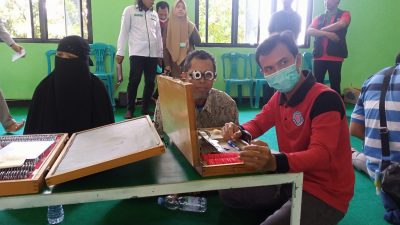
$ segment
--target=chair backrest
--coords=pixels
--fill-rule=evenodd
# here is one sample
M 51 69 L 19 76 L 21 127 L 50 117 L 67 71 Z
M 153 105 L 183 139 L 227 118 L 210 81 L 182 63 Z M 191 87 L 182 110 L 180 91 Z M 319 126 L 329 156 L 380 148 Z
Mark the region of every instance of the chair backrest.
M 304 52 L 302 56 L 303 56 L 302 67 L 303 70 L 308 70 L 312 72 L 313 68 L 313 64 L 312 62 L 313 58 L 313 54 L 310 52 Z
M 114 70 L 114 63 L 116 51 L 114 47 L 110 45 L 103 43 L 94 43 L 90 45 L 91 50 L 90 54 L 94 63 L 95 69 L 94 74 L 113 74 Z
M 56 50 L 48 50 L 48 52 L 47 50 L 45 54 L 46 56 L 47 62 L 47 66 L 48 74 L 50 74 L 52 70 L 52 62 L 55 56 L 56 52 Z
M 223 68 L 223 75 L 224 79 L 251 79 L 251 74 L 247 72 L 248 56 L 249 55 L 233 52 L 228 52 L 230 53 L 225 53 L 221 56 L 222 60 Z
M 90 45 L 91 50 L 90 55 L 91 57 L 94 62 L 94 74 L 113 74 L 114 70 L 114 66 L 115 58 L 116 51 L 114 46 L 103 43 L 95 43 Z M 56 50 L 49 50 L 45 53 L 47 61 L 48 74 L 50 74 L 52 70 L 53 65 L 52 64 L 54 57 L 56 53 Z
M 256 61 L 255 55 L 256 54 L 252 53 L 248 55 L 250 68 L 251 73 L 253 78 L 256 79 L 265 79 L 263 74 L 261 73 L 260 68 Z

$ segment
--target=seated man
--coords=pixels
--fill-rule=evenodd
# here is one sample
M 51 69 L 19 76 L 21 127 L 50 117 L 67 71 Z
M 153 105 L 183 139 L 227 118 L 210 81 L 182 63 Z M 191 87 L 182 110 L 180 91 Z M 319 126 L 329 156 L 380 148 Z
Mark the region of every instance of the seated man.
M 354 151 L 352 155 L 354 167 L 370 176 L 372 180 L 375 180 L 375 172 L 380 170 L 382 154 L 381 148 L 380 127 L 379 103 L 384 74 L 391 68 L 385 68 L 369 78 L 364 83 L 357 103 L 351 116 L 350 130 L 350 134 L 364 141 L 363 152 Z M 397 106 L 400 101 L 400 90 L 397 88 L 400 82 L 400 52 L 396 58 L 396 68 L 391 76 L 389 83 L 389 87 L 385 96 L 385 114 L 386 116 L 389 141 L 390 159 L 391 162 L 400 162 L 400 135 L 398 123 L 400 116 L 400 110 Z M 387 204 L 391 201 L 383 193 L 382 197 L 386 210 L 385 219 L 394 224 L 400 224 L 400 209 L 393 204 Z
M 202 50 L 197 50 L 190 53 L 185 60 L 182 76 L 183 80 L 193 84 L 193 93 L 196 109 L 196 127 L 199 128 L 222 127 L 226 122 L 233 122 L 234 124 L 238 124 L 238 110 L 235 101 L 230 96 L 223 92 L 216 89 L 212 88 L 214 82 L 216 78 L 216 65 L 214 57 L 207 52 Z M 154 118 L 155 122 L 155 126 L 158 132 L 162 134 L 163 128 L 159 101 L 157 101 Z
M 351 156 L 350 139 L 344 105 L 340 95 L 325 85 L 316 82 L 312 74 L 301 73 L 301 58 L 291 31 L 284 32 L 272 35 L 258 46 L 256 53 L 256 60 L 262 71 L 269 85 L 277 91 L 256 117 L 240 126 L 230 123 L 224 126 L 222 132 L 225 139 L 238 139 L 242 134 L 242 130 L 247 130 L 255 139 L 275 126 L 279 149 L 279 153 L 273 153 L 265 142 L 258 140 L 243 148 L 240 157 L 246 165 L 250 166 L 261 172 L 275 172 L 279 173 L 294 172 L 304 172 L 300 225 L 333 225 L 338 223 L 344 216 L 348 209 L 353 194 L 355 178 L 351 162 Z M 286 185 L 280 186 L 269 186 L 250 188 L 220 190 L 220 197 L 227 206 L 240 209 L 263 210 L 267 212 L 276 211 L 264 220 L 261 225 L 290 225 L 291 202 L 290 197 L 291 187 Z
M 114 122 L 114 116 L 112 107 L 107 92 L 103 83 L 94 75 L 89 70 L 89 65 L 91 61 L 89 57 L 90 48 L 86 41 L 82 38 L 78 36 L 69 36 L 62 39 L 58 46 L 55 61 L 55 69 L 39 83 L 34 93 L 28 115 L 24 134 L 59 133 L 68 133 L 70 136 L 72 133 L 112 123 Z

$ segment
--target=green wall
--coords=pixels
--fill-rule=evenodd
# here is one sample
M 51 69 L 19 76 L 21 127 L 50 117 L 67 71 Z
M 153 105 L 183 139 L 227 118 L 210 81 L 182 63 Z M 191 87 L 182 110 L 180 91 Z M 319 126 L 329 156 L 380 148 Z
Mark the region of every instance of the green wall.
M 347 0 L 341 2 L 340 8 L 350 10 L 352 19 L 348 34 L 349 58 L 344 61 L 342 73 L 342 89 L 349 86 L 360 87 L 365 79 L 382 68 L 393 64 L 395 56 L 400 49 L 400 33 L 398 24 L 400 24 L 400 15 L 397 11 L 400 7 L 400 1 L 394 0 L 377 1 L 373 0 L 351 1 Z M 40 43 L 21 43 L 26 49 L 27 57 L 11 64 L 12 50 L 4 44 L 0 44 L 0 86 L 7 99 L 30 99 L 36 86 L 47 73 L 47 65 L 44 54 L 46 50 L 56 48 L 56 44 Z M 93 37 L 95 42 L 105 42 L 116 45 L 119 32 L 121 13 L 127 5 L 132 4 L 133 0 L 120 0 L 116 1 L 102 0 L 92 0 Z M 255 48 L 202 48 L 211 52 L 218 60 L 224 52 L 233 51 L 248 53 L 254 52 Z M 324 12 L 323 0 L 314 0 L 314 16 Z M 126 90 L 129 67 L 128 60 L 124 60 L 124 76 L 125 80 L 119 90 Z M 222 67 L 218 65 L 218 72 L 221 76 L 215 84 L 215 88 L 224 89 L 224 83 L 222 79 Z M 190 13 L 190 17 L 194 22 L 194 0 L 186 0 Z M 301 49 L 301 51 L 311 51 L 311 49 Z M 173 0 L 167 0 L 172 6 Z M 138 93 L 141 97 L 142 89 Z

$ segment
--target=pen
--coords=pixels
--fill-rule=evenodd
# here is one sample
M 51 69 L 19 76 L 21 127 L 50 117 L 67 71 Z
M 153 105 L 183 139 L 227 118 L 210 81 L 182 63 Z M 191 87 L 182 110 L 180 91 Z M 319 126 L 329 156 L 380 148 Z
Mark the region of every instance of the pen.
M 237 151 L 241 151 L 241 150 L 232 140 L 228 140 L 227 143 L 229 146 L 233 148 Z

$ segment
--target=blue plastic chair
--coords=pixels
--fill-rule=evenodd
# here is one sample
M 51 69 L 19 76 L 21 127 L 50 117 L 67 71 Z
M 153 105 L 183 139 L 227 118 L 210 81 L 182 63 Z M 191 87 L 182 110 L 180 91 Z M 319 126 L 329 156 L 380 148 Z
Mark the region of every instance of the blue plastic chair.
M 94 63 L 95 69 L 93 72 L 100 80 L 102 80 L 107 90 L 113 108 L 115 108 L 114 90 L 113 81 L 113 76 L 115 63 L 115 57 L 116 51 L 114 47 L 110 45 L 103 43 L 94 43 L 90 45 L 91 51 L 90 55 Z
M 254 108 L 259 108 L 260 98 L 261 98 L 260 93 L 263 92 L 263 102 L 267 102 L 272 95 L 273 95 L 274 91 L 268 84 L 260 70 L 260 69 L 257 63 L 256 64 L 255 53 L 254 55 L 253 53 L 248 55 L 249 59 L 249 63 L 253 79 L 253 85 L 255 86 L 254 91 L 254 104 L 251 106 Z
M 304 52 L 302 56 L 303 56 L 302 67 L 302 69 L 307 70 L 311 72 L 313 72 L 313 54 L 310 52 Z M 325 78 L 323 83 L 328 86 L 330 86 L 330 83 L 329 78 Z
M 302 67 L 303 70 L 307 70 L 311 72 L 313 71 L 313 56 L 311 52 L 304 52 L 302 56 L 303 56 Z
M 231 86 L 235 84 L 238 88 L 238 103 L 241 104 L 242 102 L 242 86 L 248 86 L 250 93 L 250 103 L 252 106 L 253 81 L 251 77 L 251 73 L 247 73 L 248 55 L 244 54 L 231 52 L 232 53 L 226 53 L 221 56 L 222 60 L 223 68 L 223 77 L 226 85 L 225 88 L 225 92 L 230 95 Z M 241 73 L 239 70 L 239 66 L 242 67 Z
M 45 56 L 46 54 L 47 63 L 47 67 L 48 73 L 49 75 L 52 71 L 52 62 L 56 53 L 56 50 L 48 50 L 47 52 L 46 50 Z

